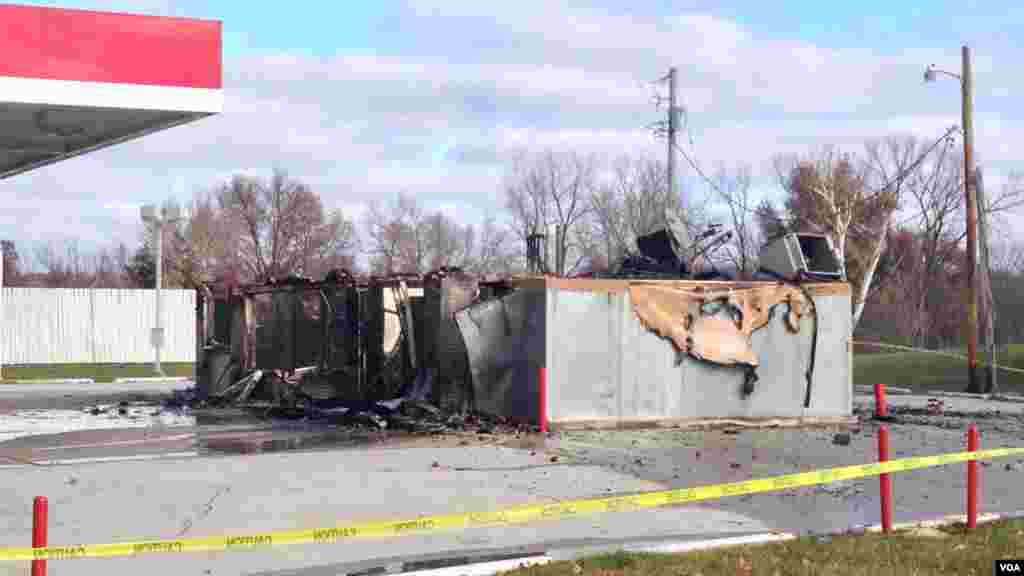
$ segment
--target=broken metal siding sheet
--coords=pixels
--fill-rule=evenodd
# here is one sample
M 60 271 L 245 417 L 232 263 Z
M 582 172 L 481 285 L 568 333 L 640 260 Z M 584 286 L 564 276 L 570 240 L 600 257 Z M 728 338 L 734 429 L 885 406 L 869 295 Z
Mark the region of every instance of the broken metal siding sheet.
M 798 331 L 801 318 L 808 303 L 802 292 L 796 287 L 781 285 L 770 285 L 739 289 L 666 286 L 640 284 L 629 286 L 628 290 L 635 312 L 644 326 L 673 342 L 677 350 L 714 363 L 724 365 L 744 364 L 756 367 L 760 363 L 751 346 L 751 334 L 768 323 L 774 307 L 779 304 L 787 303 L 786 324 L 793 332 Z
M 439 288 L 439 317 L 435 328 L 437 353 L 438 381 L 441 387 L 439 400 L 442 406 L 463 409 L 471 408 L 472 392 L 470 383 L 471 379 L 465 345 L 456 320 L 457 313 L 469 307 L 480 292 L 477 279 L 463 275 L 452 275 L 441 280 Z
M 3 357 L 6 365 L 20 365 L 62 363 L 150 363 L 154 357 L 151 335 L 155 316 L 155 291 L 143 289 L 71 289 L 49 288 L 5 288 L 2 301 L 4 308 L 2 334 Z M 194 362 L 196 357 L 196 294 L 194 290 L 166 289 L 161 291 L 164 335 L 164 345 L 160 353 L 164 362 Z
M 545 293 L 541 290 L 518 290 L 500 299 L 488 301 L 468 308 L 456 314 L 456 321 L 465 343 L 469 361 L 475 409 L 481 412 L 531 420 L 536 419 L 537 405 L 537 375 L 545 354 Z

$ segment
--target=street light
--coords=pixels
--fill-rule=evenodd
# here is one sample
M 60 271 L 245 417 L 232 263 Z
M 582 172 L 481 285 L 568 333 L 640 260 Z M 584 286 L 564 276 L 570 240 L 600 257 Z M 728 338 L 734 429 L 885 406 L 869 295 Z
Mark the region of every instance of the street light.
M 976 199 L 975 175 L 973 163 L 973 124 L 972 79 L 969 48 L 965 44 L 962 48 L 962 70 L 960 74 L 944 71 L 929 65 L 924 74 L 925 83 L 936 81 L 939 74 L 958 79 L 961 86 L 962 96 L 962 123 L 964 154 L 964 184 L 967 213 L 967 303 L 968 381 L 968 392 L 981 393 L 977 357 L 977 278 L 976 274 L 977 258 L 977 227 L 978 207 Z
M 152 226 L 154 234 L 155 268 L 155 325 L 151 334 L 151 339 L 154 350 L 154 372 L 161 377 L 165 376 L 161 366 L 160 351 L 164 343 L 164 333 L 162 325 L 161 304 L 162 275 L 163 225 L 175 223 L 181 219 L 179 208 L 175 205 L 162 208 L 158 217 L 156 207 L 152 205 L 143 205 L 140 211 L 143 222 Z

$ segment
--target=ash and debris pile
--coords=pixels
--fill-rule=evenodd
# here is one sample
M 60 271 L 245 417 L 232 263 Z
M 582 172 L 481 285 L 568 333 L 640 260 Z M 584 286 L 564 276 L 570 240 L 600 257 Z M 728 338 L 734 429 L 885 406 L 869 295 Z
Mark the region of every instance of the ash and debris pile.
M 303 391 L 301 377 L 288 376 L 278 370 L 266 371 L 257 370 L 221 394 L 202 398 L 195 387 L 176 391 L 163 403 L 164 409 L 181 410 L 195 410 L 214 409 L 231 406 L 241 408 L 269 419 L 300 420 L 354 428 L 383 431 L 388 430 L 422 434 L 440 434 L 462 432 L 482 434 L 516 434 L 538 432 L 538 427 L 502 417 L 468 411 L 446 411 L 427 401 L 431 385 L 430 377 L 421 377 L 405 388 L 400 395 L 392 399 L 379 401 L 333 398 L 315 398 Z M 315 375 L 315 370 L 307 370 L 302 374 Z

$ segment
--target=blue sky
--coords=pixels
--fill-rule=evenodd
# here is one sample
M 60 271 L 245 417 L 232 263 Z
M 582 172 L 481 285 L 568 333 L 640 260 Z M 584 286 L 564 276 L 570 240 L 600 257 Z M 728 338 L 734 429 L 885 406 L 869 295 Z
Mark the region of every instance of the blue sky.
M 21 3 L 220 19 L 224 24 L 225 112 L 219 116 L 1 182 L 0 192 L 13 203 L 0 216 L 0 236 L 30 242 L 76 236 L 88 243 L 139 240 L 138 205 L 174 195 L 185 201 L 197 190 L 239 171 L 265 173 L 277 165 L 312 184 L 328 204 L 358 216 L 369 202 L 389 198 L 399 191 L 417 194 L 423 204 L 471 220 L 500 210 L 502 177 L 511 155 L 523 149 L 568 148 L 610 156 L 625 153 L 661 156 L 663 147 L 644 127 L 662 117 L 651 103 L 652 81 L 674 64 L 680 71 L 680 101 L 688 109 L 694 154 L 705 167 L 751 165 L 758 189 L 772 194 L 771 158 L 778 153 L 807 153 L 827 143 L 858 152 L 866 139 L 907 132 L 929 140 L 959 121 L 960 96 L 954 81 L 924 86 L 920 77 L 927 63 L 956 71 L 962 41 L 974 48 L 976 83 L 976 144 L 988 186 L 999 185 L 1013 169 L 1024 169 L 1024 156 L 1014 145 L 1024 137 L 1024 125 L 1017 110 L 1024 83 L 1016 71 L 1024 55 L 1013 40 L 1024 32 L 1024 9 L 1011 2 L 781 2 L 641 1 L 633 2 L 530 0 L 496 3 L 455 0 L 432 2 L 313 2 L 265 3 L 186 0 L 64 0 Z M 701 182 L 686 174 L 683 186 L 699 194 Z

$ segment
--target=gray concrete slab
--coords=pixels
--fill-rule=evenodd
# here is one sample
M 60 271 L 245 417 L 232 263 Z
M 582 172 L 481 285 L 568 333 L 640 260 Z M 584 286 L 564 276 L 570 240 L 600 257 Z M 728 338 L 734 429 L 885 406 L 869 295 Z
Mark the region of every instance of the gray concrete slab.
M 109 463 L 74 467 L 0 469 L 5 489 L 0 498 L 0 546 L 26 545 L 31 535 L 31 498 L 42 494 L 50 499 L 50 543 L 63 544 L 211 535 L 235 532 L 301 529 L 369 520 L 412 517 L 417 515 L 492 510 L 525 503 L 546 503 L 571 498 L 658 489 L 663 485 L 591 464 L 553 462 L 544 454 L 498 447 L 451 448 L 293 453 L 171 461 Z M 623 513 L 385 540 L 348 542 L 331 545 L 284 547 L 265 551 L 50 562 L 50 573 L 161 574 L 253 574 L 444 551 L 449 553 L 490 548 L 503 549 L 560 540 L 591 541 L 763 531 L 768 526 L 744 515 L 703 506 Z M 0 574 L 24 573 L 26 567 L 0 563 Z
M 120 394 L 144 394 L 167 395 L 175 390 L 189 388 L 192 384 L 190 380 L 171 379 L 167 380 L 141 381 L 130 381 L 107 383 L 77 382 L 59 383 L 30 383 L 0 384 L 0 400 L 16 399 L 32 397 L 60 397 L 68 395 L 81 396 L 100 396 Z
M 602 432 L 594 431 L 566 432 L 558 442 L 567 459 L 603 467 L 675 487 L 713 484 L 877 461 L 877 424 L 866 421 L 861 430 L 850 432 L 849 445 L 835 443 L 836 430 L 744 430 L 736 433 L 666 430 Z M 823 532 L 846 529 L 853 525 L 878 523 L 880 517 L 877 477 L 781 492 L 715 500 L 715 507 L 756 518 L 778 530 Z M 966 427 L 974 422 L 980 431 L 982 448 L 1024 447 L 1024 422 L 1017 416 L 984 417 L 972 416 L 914 419 L 889 424 L 891 458 L 958 452 L 966 449 Z M 964 512 L 966 466 L 952 465 L 892 475 L 895 500 L 894 511 L 897 522 Z M 1014 457 L 983 462 L 980 467 L 983 493 L 979 504 L 982 511 L 1004 511 L 1024 508 L 1024 495 L 1017 489 L 1024 476 L 1024 458 Z

